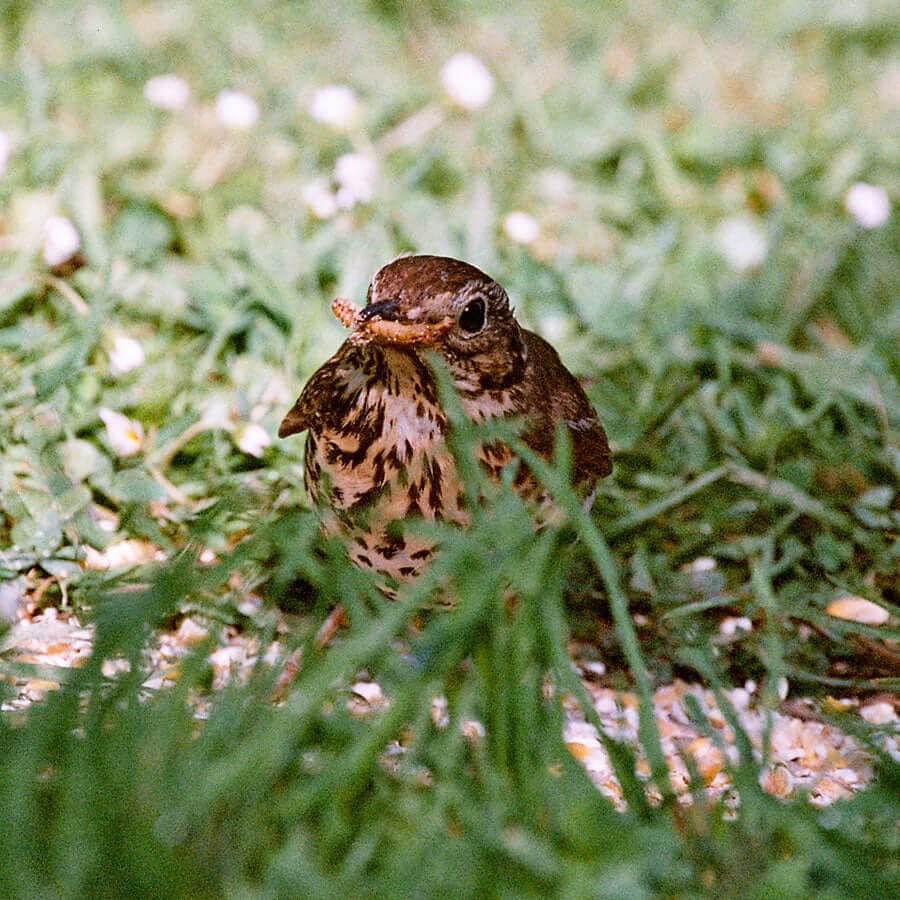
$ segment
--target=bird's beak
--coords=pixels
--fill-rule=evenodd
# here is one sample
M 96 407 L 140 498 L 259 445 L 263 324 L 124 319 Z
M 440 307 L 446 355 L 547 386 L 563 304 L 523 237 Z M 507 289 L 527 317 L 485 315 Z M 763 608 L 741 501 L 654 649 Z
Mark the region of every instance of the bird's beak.
M 380 302 L 372 303 L 362 308 L 359 313 L 357 321 L 360 323 L 377 318 L 386 321 L 398 321 L 399 319 L 397 312 L 399 305 L 397 299 L 389 299 Z

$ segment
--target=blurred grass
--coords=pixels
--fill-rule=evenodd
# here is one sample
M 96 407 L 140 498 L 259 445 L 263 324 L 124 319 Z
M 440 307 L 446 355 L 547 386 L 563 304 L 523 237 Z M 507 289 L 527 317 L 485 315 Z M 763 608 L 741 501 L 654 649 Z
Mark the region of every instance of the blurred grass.
M 804 692 L 895 690 L 897 629 L 840 622 L 823 611 L 833 597 L 858 593 L 897 613 L 897 222 L 864 232 L 842 206 L 850 183 L 870 181 L 897 197 L 896 21 L 888 3 L 620 4 L 286 4 L 5 3 L 0 122 L 13 147 L 0 191 L 0 576 L 29 590 L 46 577 L 43 604 L 70 604 L 96 624 L 95 660 L 22 720 L 0 718 L 0 802 L 6 822 L 0 844 L 8 895 L 154 895 L 387 894 L 687 895 L 712 891 L 762 896 L 890 896 L 897 882 L 896 769 L 884 760 L 875 788 L 825 811 L 767 798 L 748 759 L 736 773 L 741 811 L 648 806 L 625 752 L 616 768 L 631 810 L 615 815 L 563 746 L 558 692 L 578 692 L 564 649 L 569 627 L 599 647 L 621 683 L 646 687 L 678 675 L 760 680 L 770 701 L 782 673 Z M 381 601 L 365 578 L 322 549 L 300 485 L 301 441 L 285 441 L 257 459 L 238 450 L 240 430 L 255 421 L 272 433 L 302 382 L 342 339 L 327 304 L 336 293 L 359 299 L 376 268 L 403 249 L 450 253 L 484 267 L 508 287 L 523 322 L 548 336 L 587 384 L 616 447 L 616 474 L 603 486 L 592 517 L 535 536 L 514 496 L 503 490 L 470 534 L 451 537 L 439 571 L 456 586 L 457 607 L 424 619 L 431 580 L 396 605 Z M 197 723 L 191 707 L 210 681 L 202 647 L 172 689 L 146 697 L 137 664 L 152 633 L 187 610 L 270 636 L 271 611 L 248 617 L 237 608 L 249 590 L 301 609 L 293 635 L 304 661 L 284 708 L 267 704 L 277 673 L 261 666 L 249 685 L 226 688 Z M 321 222 L 304 207 L 303 190 L 348 151 L 375 153 L 379 168 L 373 201 Z M 471 114 L 451 108 L 442 94 L 439 67 L 459 48 L 477 53 L 498 80 L 490 105 Z M 120 578 L 73 565 L 84 543 L 99 549 L 138 536 L 168 552 L 170 564 Z M 54 277 L 40 259 L 43 222 L 49 214 L 68 215 L 80 231 L 84 267 Z M 358 125 L 342 131 L 315 122 L 306 110 L 317 86 L 350 83 L 362 102 Z M 722 253 L 720 224 L 738 216 L 763 238 L 765 263 L 736 272 Z M 243 89 L 260 103 L 260 122 L 247 132 L 227 131 L 214 115 L 215 96 L 224 88 Z M 105 437 L 99 407 L 124 411 L 148 430 L 142 453 L 118 458 Z M 362 668 L 378 676 L 392 705 L 362 723 L 345 710 L 348 686 Z M 148 78 L 171 70 L 188 80 L 193 97 L 183 112 L 154 110 L 141 93 Z M 315 650 L 315 624 L 339 600 L 350 606 L 352 629 L 327 654 Z M 118 333 L 140 339 L 148 358 L 135 372 L 113 376 L 108 357 Z M 540 239 L 523 248 L 502 230 L 505 213 L 525 209 L 541 223 Z M 749 616 L 757 628 L 730 643 L 717 630 L 723 614 Z M 425 107 L 438 124 L 404 144 L 396 129 Z M 132 674 L 105 679 L 99 660 L 116 653 L 133 660 Z M 431 725 L 431 697 L 448 696 L 452 727 Z M 457 726 L 474 717 L 486 725 L 484 740 L 467 741 Z M 718 566 L 700 575 L 685 567 L 702 555 Z M 197 567 L 199 547 L 215 551 L 218 564 Z

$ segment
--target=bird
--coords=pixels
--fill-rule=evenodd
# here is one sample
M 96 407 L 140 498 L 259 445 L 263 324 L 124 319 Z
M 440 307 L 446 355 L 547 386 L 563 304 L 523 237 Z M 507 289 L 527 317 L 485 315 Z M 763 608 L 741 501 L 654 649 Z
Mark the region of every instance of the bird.
M 363 307 L 340 297 L 332 302 L 332 311 L 352 331 L 334 355 L 313 374 L 279 426 L 279 438 L 308 431 L 304 454 L 304 478 L 312 503 L 322 511 L 326 533 L 344 535 L 350 561 L 400 584 L 417 578 L 440 549 L 435 541 L 403 526 L 411 520 L 448 521 L 464 526 L 470 520 L 466 490 L 446 440 L 449 425 L 430 360 L 437 354 L 458 394 L 465 415 L 474 423 L 510 418 L 522 422 L 521 440 L 541 457 L 550 459 L 559 423 L 565 424 L 572 446 L 572 481 L 585 492 L 613 470 L 606 431 L 585 392 L 548 341 L 517 323 L 507 292 L 498 282 L 473 265 L 453 258 L 430 255 L 406 255 L 389 262 L 374 275 Z M 514 457 L 510 448 L 496 441 L 479 445 L 479 460 L 495 478 Z M 534 497 L 539 490 L 525 469 L 514 482 L 522 495 Z

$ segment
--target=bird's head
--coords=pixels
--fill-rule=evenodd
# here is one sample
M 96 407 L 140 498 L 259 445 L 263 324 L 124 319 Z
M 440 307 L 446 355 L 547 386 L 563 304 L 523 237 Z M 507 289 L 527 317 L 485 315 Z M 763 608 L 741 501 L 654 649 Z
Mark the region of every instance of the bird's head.
M 368 343 L 406 348 L 415 351 L 432 349 L 443 357 L 460 391 L 501 388 L 521 377 L 525 351 L 520 329 L 511 311 L 506 291 L 490 277 L 475 267 L 452 258 L 421 255 L 402 257 L 386 265 L 376 273 L 369 288 L 366 305 L 357 316 L 357 333 Z

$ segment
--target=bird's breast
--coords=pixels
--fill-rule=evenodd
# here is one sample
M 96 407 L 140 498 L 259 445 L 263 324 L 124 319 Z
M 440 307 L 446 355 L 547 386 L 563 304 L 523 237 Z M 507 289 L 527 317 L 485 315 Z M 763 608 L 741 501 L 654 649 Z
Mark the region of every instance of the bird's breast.
M 453 463 L 443 443 L 447 422 L 438 404 L 428 371 L 396 352 L 374 365 L 348 366 L 342 370 L 335 397 L 336 410 L 312 426 L 307 442 L 306 478 L 315 499 L 341 511 L 371 507 L 370 514 L 398 519 L 415 512 L 434 519 L 433 506 L 441 499 Z
M 356 563 L 402 580 L 415 576 L 433 555 L 435 544 L 394 525 L 414 517 L 429 520 L 442 519 L 464 523 L 468 519 L 454 461 L 444 442 L 447 421 L 439 405 L 428 371 L 402 358 L 387 367 L 382 358 L 377 364 L 343 368 L 334 395 L 337 406 L 328 417 L 320 417 L 309 431 L 306 448 L 306 481 L 314 501 L 324 512 L 326 529 L 347 536 L 349 554 Z

